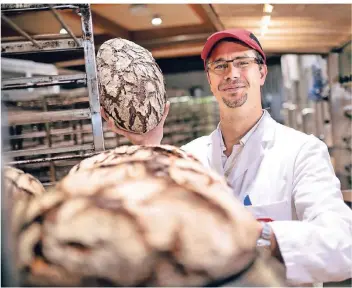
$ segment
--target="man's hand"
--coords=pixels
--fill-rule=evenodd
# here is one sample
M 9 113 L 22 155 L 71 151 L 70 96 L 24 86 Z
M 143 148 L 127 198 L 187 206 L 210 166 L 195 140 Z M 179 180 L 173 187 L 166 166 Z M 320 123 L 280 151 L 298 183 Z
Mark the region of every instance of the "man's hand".
M 115 126 L 114 120 L 106 115 L 103 108 L 101 106 L 101 114 L 104 119 L 108 122 L 108 127 L 114 132 L 118 134 L 126 137 L 132 144 L 137 145 L 159 145 L 163 137 L 163 129 L 164 123 L 169 112 L 170 102 L 167 101 L 165 105 L 164 113 L 162 118 L 160 122 L 154 129 L 147 132 L 143 134 L 139 134 L 123 130 Z
M 271 244 L 269 248 L 268 246 L 268 249 L 271 255 L 277 258 L 280 262 L 284 263 L 278 243 L 275 235 L 272 229 L 271 228 L 271 233 L 270 240 Z M 259 238 L 262 232 L 263 227 L 261 223 L 258 220 L 257 224 L 258 238 Z

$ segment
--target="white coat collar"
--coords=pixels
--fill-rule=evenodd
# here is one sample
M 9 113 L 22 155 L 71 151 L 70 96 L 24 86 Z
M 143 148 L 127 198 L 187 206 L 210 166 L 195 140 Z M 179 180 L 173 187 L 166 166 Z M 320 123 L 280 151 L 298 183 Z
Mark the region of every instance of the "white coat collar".
M 266 114 L 264 109 L 262 115 L 256 124 L 240 139 L 239 144 L 242 146 L 244 146 L 247 142 L 250 137 L 256 129 L 260 124 L 260 123 L 263 119 L 265 114 Z M 219 134 L 222 151 L 225 151 L 226 149 L 226 147 L 224 143 L 222 134 L 220 126 L 220 121 L 217 127 L 217 130 Z
M 241 152 L 237 161 L 238 164 L 229 177 L 236 179 L 248 170 L 252 165 L 256 163 L 256 160 L 260 160 L 264 153 L 264 149 L 274 139 L 275 125 L 276 122 L 272 119 L 269 113 L 265 109 L 262 121 L 259 124 L 257 128 L 248 140 L 246 144 Z M 217 130 L 215 130 L 209 135 L 207 143 L 208 146 L 207 151 L 209 166 L 216 170 L 216 171 L 222 175 L 224 175 L 224 172 L 221 159 L 221 146 L 219 134 Z

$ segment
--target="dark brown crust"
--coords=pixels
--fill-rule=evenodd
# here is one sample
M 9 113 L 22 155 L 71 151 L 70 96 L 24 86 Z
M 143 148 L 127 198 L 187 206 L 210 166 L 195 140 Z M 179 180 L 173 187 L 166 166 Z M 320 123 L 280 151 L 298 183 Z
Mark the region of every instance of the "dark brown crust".
M 150 52 L 138 45 L 130 41 L 118 38 L 106 41 L 100 48 L 97 55 L 97 68 L 99 83 L 99 89 L 101 98 L 101 102 L 106 114 L 113 118 L 117 127 L 128 131 L 132 131 L 136 133 L 144 133 L 154 128 L 161 120 L 166 101 L 165 82 L 160 68 L 155 61 Z M 112 91 L 110 94 L 107 90 Z
M 183 286 L 204 285 L 219 278 L 226 277 L 241 270 L 254 256 L 255 243 L 257 235 L 249 228 L 256 220 L 230 195 L 231 191 L 222 178 L 215 176 L 180 150 L 170 146 L 142 147 L 123 147 L 95 156 L 78 166 L 55 187 L 54 195 L 62 195 L 41 210 L 22 227 L 21 233 L 25 233 L 34 225 L 41 225 L 40 239 L 31 246 L 34 256 L 30 263 L 22 272 L 24 284 L 39 285 L 76 285 L 153 286 Z M 46 194 L 41 199 L 41 203 L 48 203 Z M 213 235 L 221 235 L 221 239 L 214 241 Z M 54 282 L 48 275 L 57 275 Z

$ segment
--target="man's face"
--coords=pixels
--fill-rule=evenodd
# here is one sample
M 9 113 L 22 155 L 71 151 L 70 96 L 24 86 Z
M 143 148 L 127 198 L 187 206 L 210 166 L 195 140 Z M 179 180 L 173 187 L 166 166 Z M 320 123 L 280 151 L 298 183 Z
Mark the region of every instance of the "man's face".
M 255 51 L 239 43 L 227 42 L 221 42 L 216 47 L 208 60 L 212 68 L 221 68 L 221 66 L 217 66 L 218 61 L 225 60 L 232 60 L 238 58 L 235 62 L 237 67 L 234 67 L 233 63 L 228 62 L 228 68 L 221 72 L 217 69 L 217 73 L 212 69 L 208 69 L 208 79 L 211 90 L 219 103 L 220 106 L 225 106 L 229 108 L 247 107 L 248 108 L 261 105 L 260 87 L 264 84 L 267 72 L 267 67 L 263 64 L 259 66 L 255 61 L 256 55 Z

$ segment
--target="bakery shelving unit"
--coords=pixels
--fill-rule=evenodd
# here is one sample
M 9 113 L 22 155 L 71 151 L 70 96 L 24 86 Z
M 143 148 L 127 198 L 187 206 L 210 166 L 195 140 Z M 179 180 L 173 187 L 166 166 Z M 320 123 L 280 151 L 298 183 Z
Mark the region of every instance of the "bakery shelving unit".
M 34 163 L 50 163 L 51 182 L 55 182 L 55 161 L 84 158 L 105 149 L 102 122 L 99 99 L 92 21 L 90 4 L 1 4 L 1 16 L 3 21 L 22 36 L 16 39 L 21 41 L 2 41 L 2 50 L 1 55 L 6 57 L 12 54 L 40 53 L 54 51 L 58 52 L 79 49 L 84 51 L 85 67 L 85 73 L 16 78 L 2 79 L 1 87 L 2 91 L 18 89 L 44 87 L 57 85 L 76 84 L 86 86 L 89 102 L 89 108 L 52 111 L 47 111 L 46 98 L 43 97 L 42 112 L 20 114 L 14 113 L 8 115 L 8 125 L 25 125 L 39 123 L 44 124 L 48 147 L 36 147 L 32 149 L 21 149 L 5 153 L 6 159 L 20 159 L 27 156 L 45 156 L 40 158 L 9 162 L 10 165 L 20 165 Z M 61 35 L 29 35 L 13 22 L 9 16 L 12 14 L 49 10 L 69 34 L 65 37 Z M 80 145 L 76 144 L 63 147 L 54 147 L 51 142 L 50 124 L 59 121 L 74 121 L 90 119 L 93 138 L 92 143 Z M 56 10 L 71 9 L 79 15 L 81 20 L 82 36 L 77 38 Z M 71 153 L 71 155 L 58 155 L 61 153 Z

